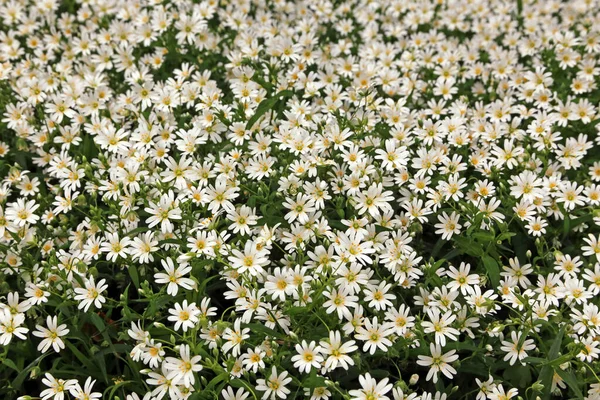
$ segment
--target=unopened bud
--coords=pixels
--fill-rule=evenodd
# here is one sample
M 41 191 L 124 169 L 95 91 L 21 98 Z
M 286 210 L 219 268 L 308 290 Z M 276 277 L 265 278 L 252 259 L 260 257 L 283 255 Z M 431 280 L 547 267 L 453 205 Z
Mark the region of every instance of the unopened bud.
M 540 381 L 536 381 L 531 387 L 531 389 L 535 392 L 542 393 L 544 388 L 544 386 Z
M 419 375 L 417 374 L 413 374 L 410 378 L 409 383 L 410 385 L 414 385 L 418 382 L 419 378 Z
M 41 369 L 37 366 L 33 368 L 30 373 L 30 378 L 32 379 L 36 379 L 39 375 L 40 377 Z

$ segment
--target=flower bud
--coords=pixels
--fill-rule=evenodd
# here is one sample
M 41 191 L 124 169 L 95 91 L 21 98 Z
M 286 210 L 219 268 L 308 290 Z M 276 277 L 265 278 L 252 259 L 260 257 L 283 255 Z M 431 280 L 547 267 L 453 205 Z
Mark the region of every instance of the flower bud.
M 410 378 L 409 383 L 410 385 L 414 385 L 418 382 L 419 378 L 419 375 L 417 374 L 413 374 Z
M 543 392 L 544 386 L 540 381 L 535 381 L 531 387 L 531 389 L 535 392 L 541 393 Z
M 165 325 L 163 323 L 159 322 L 154 322 L 153 325 L 157 328 L 165 328 Z
M 87 269 L 87 265 L 81 261 L 76 264 L 77 270 L 79 272 L 83 274 L 85 273 Z
M 41 369 L 38 367 L 40 366 L 36 366 L 31 370 L 30 375 L 30 379 L 36 379 L 39 375 L 40 377 Z
M 85 206 L 87 204 L 87 200 L 86 195 L 82 194 L 77 197 L 77 205 L 81 206 Z

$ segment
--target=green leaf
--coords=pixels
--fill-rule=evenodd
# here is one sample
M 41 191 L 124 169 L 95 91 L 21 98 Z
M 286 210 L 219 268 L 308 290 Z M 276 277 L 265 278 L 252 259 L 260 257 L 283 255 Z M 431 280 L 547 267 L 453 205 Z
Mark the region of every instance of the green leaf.
M 226 381 L 229 377 L 230 376 L 229 372 L 223 372 L 211 380 L 208 384 L 203 390 L 203 391 L 208 392 L 216 385 L 222 381 Z
M 570 223 L 571 221 L 567 213 L 565 216 L 565 218 L 563 224 L 563 233 L 562 237 L 564 240 L 568 234 L 570 230 Z
M 571 220 L 570 224 L 570 228 L 573 229 L 582 224 L 589 221 L 593 220 L 594 215 L 593 213 L 589 213 L 585 215 L 572 220 Z
M 267 336 L 276 337 L 274 338 L 284 339 L 286 336 L 278 332 L 263 325 L 256 323 L 251 323 L 253 324 L 248 324 L 247 327 L 250 328 L 252 332 L 262 333 L 263 334 Z
M 169 244 L 184 245 L 183 241 L 178 239 L 172 238 L 167 239 L 162 240 L 159 242 L 159 246 L 161 246 L 165 244 Z
M 109 399 L 113 399 L 115 393 L 120 387 L 125 386 L 130 383 L 132 383 L 135 381 L 123 381 L 107 388 L 104 393 L 110 389 L 110 393 L 108 397 Z
M 537 357 L 525 357 L 522 361 L 526 364 L 537 365 L 546 363 L 547 361 L 546 359 Z
M 456 236 L 458 237 L 453 238 L 458 247 L 462 252 L 475 257 L 481 257 L 484 253 L 483 249 L 481 244 L 475 242 L 465 237 Z M 444 258 L 449 259 L 446 255 Z
M 86 372 L 90 375 L 96 378 L 100 377 L 107 383 L 109 382 L 105 367 L 103 370 L 99 371 L 97 367 L 91 362 L 91 358 L 85 355 L 80 351 L 79 351 L 75 345 L 68 341 L 64 341 L 66 345 L 75 356 L 82 364 L 86 368 Z M 103 373 L 100 376 L 99 372 Z
M 95 157 L 98 155 L 98 150 L 95 144 L 93 139 L 90 135 L 86 134 L 82 134 L 83 138 L 82 143 L 80 146 L 81 154 L 85 156 L 86 157 L 88 161 L 90 161 Z
M 12 381 L 11 386 L 15 388 L 20 389 L 23 383 L 23 382 L 33 367 L 34 368 L 43 358 L 52 353 L 48 352 L 44 354 L 37 358 L 19 373 L 19 375 Z
M 518 234 L 514 233 L 515 232 L 506 232 L 501 234 L 496 238 L 496 240 L 501 242 L 507 239 L 509 239 Z M 509 241 L 510 243 L 510 240 Z
M 544 400 L 550 399 L 551 395 L 551 389 L 552 381 L 554 370 L 550 365 L 545 365 L 542 369 L 538 378 L 544 386 L 544 392 L 542 398 Z M 557 358 L 558 356 L 562 341 L 562 338 L 564 334 L 565 326 L 563 325 L 560 329 L 548 353 L 547 361 L 551 362 L 553 360 Z
M 494 288 L 498 286 L 500 281 L 500 269 L 497 261 L 493 258 L 487 255 L 485 255 L 482 260 L 488 276 L 494 287 Z
M 139 276 L 138 271 L 136 266 L 132 264 L 131 263 L 127 269 L 128 269 L 129 276 L 130 276 L 133 283 L 137 290 L 140 286 L 139 283 Z
M 263 100 L 258 106 L 255 113 L 248 121 L 246 125 L 246 129 L 251 129 L 258 120 L 266 113 L 270 110 L 274 108 L 279 101 L 292 96 L 293 92 L 290 90 L 285 90 L 278 93 L 269 98 Z
M 17 373 L 21 371 L 20 370 L 12 360 L 8 359 L 4 359 L 3 361 L 2 359 L 2 363 L 12 369 L 16 371 Z
M 503 377 L 515 387 L 525 387 L 529 386 L 532 381 L 531 371 L 529 366 L 515 365 L 506 369 L 503 375 Z
M 570 389 L 574 392 L 578 399 L 583 399 L 583 395 L 579 387 L 578 381 L 573 372 L 569 371 L 565 371 L 560 368 L 556 368 L 555 371 L 560 376 Z
M 564 324 L 560 329 L 556 337 L 553 342 L 552 346 L 548 354 L 548 360 L 551 361 L 556 358 L 558 357 L 559 351 L 561 347 L 562 342 L 562 338 L 564 334 L 565 328 Z
M 303 387 L 311 388 L 322 387 L 326 386 L 325 382 L 325 378 L 316 375 L 316 370 L 314 374 L 313 373 L 302 382 L 303 383 Z
M 137 228 L 132 230 L 128 232 L 127 231 L 127 236 L 131 237 L 135 236 L 140 233 L 144 233 L 148 231 L 150 229 L 147 227 L 139 227 Z
M 98 315 L 94 313 L 87 314 L 91 320 L 91 321 L 98 330 L 101 333 L 105 332 L 106 329 L 106 325 L 103 319 Z
M 471 235 L 471 236 L 476 239 L 480 242 L 486 243 L 487 242 L 492 242 L 495 240 L 495 236 L 492 233 L 488 232 L 476 232 Z

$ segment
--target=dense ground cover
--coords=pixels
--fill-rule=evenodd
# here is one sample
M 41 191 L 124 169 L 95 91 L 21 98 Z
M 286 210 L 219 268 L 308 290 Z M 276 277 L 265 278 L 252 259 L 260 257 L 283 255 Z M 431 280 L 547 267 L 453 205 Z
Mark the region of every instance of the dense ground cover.
M 226 1 L 7 0 L 0 5 L 0 398 L 85 399 L 326 399 L 395 400 L 600 398 L 600 185 L 599 101 L 600 3 L 596 0 L 554 1 L 446 0 Z

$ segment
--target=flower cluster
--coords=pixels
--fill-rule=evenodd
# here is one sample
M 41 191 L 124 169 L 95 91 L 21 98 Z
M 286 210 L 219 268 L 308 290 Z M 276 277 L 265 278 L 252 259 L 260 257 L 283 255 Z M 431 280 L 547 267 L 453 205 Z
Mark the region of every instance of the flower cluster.
M 373 1 L 219 0 L 6 0 L 0 6 L 0 397 L 27 399 L 226 399 L 395 400 L 600 398 L 600 44 L 600 0 L 377 0 Z

